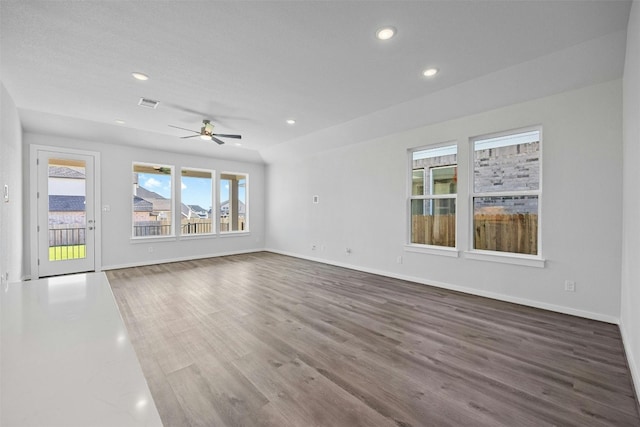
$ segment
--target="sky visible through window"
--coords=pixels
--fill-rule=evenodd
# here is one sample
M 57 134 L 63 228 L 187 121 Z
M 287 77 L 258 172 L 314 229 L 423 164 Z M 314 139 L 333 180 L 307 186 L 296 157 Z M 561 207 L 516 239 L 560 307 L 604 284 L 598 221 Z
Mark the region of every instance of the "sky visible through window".
M 182 203 L 189 205 L 198 205 L 205 209 L 211 208 L 211 181 L 206 179 L 187 177 L 183 177 L 181 185 L 182 194 Z M 147 190 L 155 192 L 168 199 L 171 199 L 171 175 L 139 173 L 139 184 Z M 220 189 L 220 201 L 225 203 L 229 198 L 229 186 L 227 182 L 224 182 Z M 242 185 L 239 189 L 239 199 L 245 201 L 245 189 Z
M 208 211 L 212 206 L 212 191 L 211 184 L 212 180 L 209 178 L 189 177 L 183 176 L 181 185 L 182 203 L 189 205 L 197 205 Z

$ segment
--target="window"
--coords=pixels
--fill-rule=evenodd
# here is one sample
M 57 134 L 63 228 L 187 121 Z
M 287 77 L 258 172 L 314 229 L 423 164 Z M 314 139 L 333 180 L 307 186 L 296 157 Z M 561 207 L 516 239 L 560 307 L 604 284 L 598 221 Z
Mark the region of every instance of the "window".
M 248 208 L 247 204 L 248 178 L 247 174 L 222 173 L 220 177 L 220 205 L 219 220 L 221 233 L 229 232 L 248 231 Z
M 539 222 L 541 187 L 541 129 L 475 138 L 471 140 L 473 151 L 473 182 L 471 194 L 473 211 L 473 249 L 532 255 L 540 255 Z
M 198 235 L 211 234 L 215 232 L 215 228 L 213 220 L 213 192 L 213 172 L 208 170 L 188 169 L 181 169 L 181 204 L 180 208 L 181 218 L 181 235 Z
M 133 228 L 132 233 L 133 237 L 167 236 L 174 235 L 173 226 L 173 207 L 172 194 L 173 166 L 161 166 L 138 163 L 133 163 L 133 202 L 132 206 L 133 222 Z
M 456 212 L 457 178 L 457 145 L 447 145 L 434 148 L 411 150 L 411 180 L 410 209 L 411 221 L 410 244 L 416 244 L 449 247 L 456 247 Z

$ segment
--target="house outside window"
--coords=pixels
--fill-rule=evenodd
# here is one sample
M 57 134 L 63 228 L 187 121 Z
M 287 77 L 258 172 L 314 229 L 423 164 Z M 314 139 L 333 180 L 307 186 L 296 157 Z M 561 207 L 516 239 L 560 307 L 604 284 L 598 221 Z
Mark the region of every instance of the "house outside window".
M 214 172 L 210 170 L 205 170 L 189 168 L 183 168 L 181 171 L 181 203 L 180 210 L 181 222 L 180 231 L 181 235 L 200 235 L 215 234 L 214 212 L 213 205 L 213 180 Z
M 448 144 L 428 148 L 424 147 L 416 149 L 410 151 L 411 173 L 411 189 L 409 197 L 410 209 L 410 244 L 446 247 L 452 248 L 456 247 L 456 209 L 457 187 L 457 144 L 448 143 Z
M 471 205 L 473 210 L 472 218 L 473 250 L 500 252 L 540 256 L 540 233 L 539 224 L 541 191 L 541 128 L 532 128 L 522 130 L 479 137 L 471 139 L 473 160 L 472 171 Z
M 172 189 L 173 177 L 173 167 L 165 165 L 156 165 L 141 163 L 133 163 L 132 236 L 138 238 L 161 236 L 174 236 L 173 219 L 173 193 Z
M 248 174 L 223 172 L 220 176 L 219 195 L 220 204 L 219 213 L 219 217 L 220 233 L 241 232 L 245 232 L 249 231 L 248 210 Z

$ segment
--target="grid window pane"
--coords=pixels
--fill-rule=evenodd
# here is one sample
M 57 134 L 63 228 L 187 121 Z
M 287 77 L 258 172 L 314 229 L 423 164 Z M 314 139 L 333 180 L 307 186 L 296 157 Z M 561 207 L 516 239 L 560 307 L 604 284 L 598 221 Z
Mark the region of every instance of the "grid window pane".
M 186 235 L 193 235 L 210 234 L 215 232 L 213 225 L 212 194 L 212 172 L 199 170 L 183 169 L 181 173 L 181 234 Z
M 133 169 L 133 237 L 165 236 L 173 234 L 172 221 L 173 215 L 172 184 L 173 168 L 169 166 L 153 166 L 141 164 L 134 164 Z
M 540 131 L 532 131 L 475 141 L 474 146 L 474 192 L 479 193 L 540 190 Z
M 498 251 L 533 255 L 537 255 L 538 249 L 538 196 L 502 196 L 498 197 L 474 197 L 473 201 L 474 211 L 474 249 Z
M 425 179 L 425 169 L 414 169 L 412 173 L 412 195 L 424 195 Z
M 457 183 L 457 144 L 439 147 L 411 151 L 412 168 L 411 173 L 411 208 L 411 230 L 410 243 L 438 246 L 455 247 L 456 243 L 456 205 Z M 428 196 L 451 196 L 444 198 L 432 198 Z
M 411 201 L 411 210 L 412 214 L 411 229 L 411 243 L 418 244 L 432 245 L 450 247 L 455 247 L 456 237 L 456 202 L 455 198 L 449 198 L 445 199 L 415 199 Z
M 220 179 L 220 219 L 220 232 L 248 231 L 247 204 L 247 175 L 243 174 L 238 174 L 222 173 Z

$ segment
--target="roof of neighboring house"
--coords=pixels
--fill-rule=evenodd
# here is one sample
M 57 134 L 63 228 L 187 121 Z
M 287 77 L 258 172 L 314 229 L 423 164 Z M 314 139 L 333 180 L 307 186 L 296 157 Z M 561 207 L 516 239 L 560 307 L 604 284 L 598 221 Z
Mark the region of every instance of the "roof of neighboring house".
M 153 204 L 153 210 L 157 212 L 164 211 L 171 211 L 172 209 L 171 199 L 153 199 L 149 201 Z
M 198 205 L 188 205 L 188 206 L 193 212 L 198 213 L 208 213 L 208 210 L 205 209 Z
M 85 196 L 78 196 L 56 195 L 49 195 L 49 211 L 64 212 L 70 212 L 85 211 Z
M 136 196 L 146 200 L 158 199 L 169 200 L 167 199 L 166 199 L 161 195 L 155 192 L 149 190 L 141 186 L 137 186 L 136 191 Z
M 134 210 L 136 212 L 151 212 L 153 209 L 153 205 L 152 203 L 137 196 L 134 196 L 133 200 Z
M 172 207 L 171 200 L 165 198 L 159 194 L 155 192 L 149 190 L 141 186 L 136 186 L 136 195 L 134 196 L 142 199 L 148 202 L 152 203 L 153 208 L 152 210 L 156 212 L 171 211 Z
M 190 209 L 191 208 L 183 203 L 181 205 L 181 214 L 186 217 L 189 218 L 190 218 L 190 214 L 192 210 Z
M 68 167 L 60 166 L 49 166 L 49 177 L 56 178 L 81 179 L 85 179 L 85 174 L 77 170 Z

